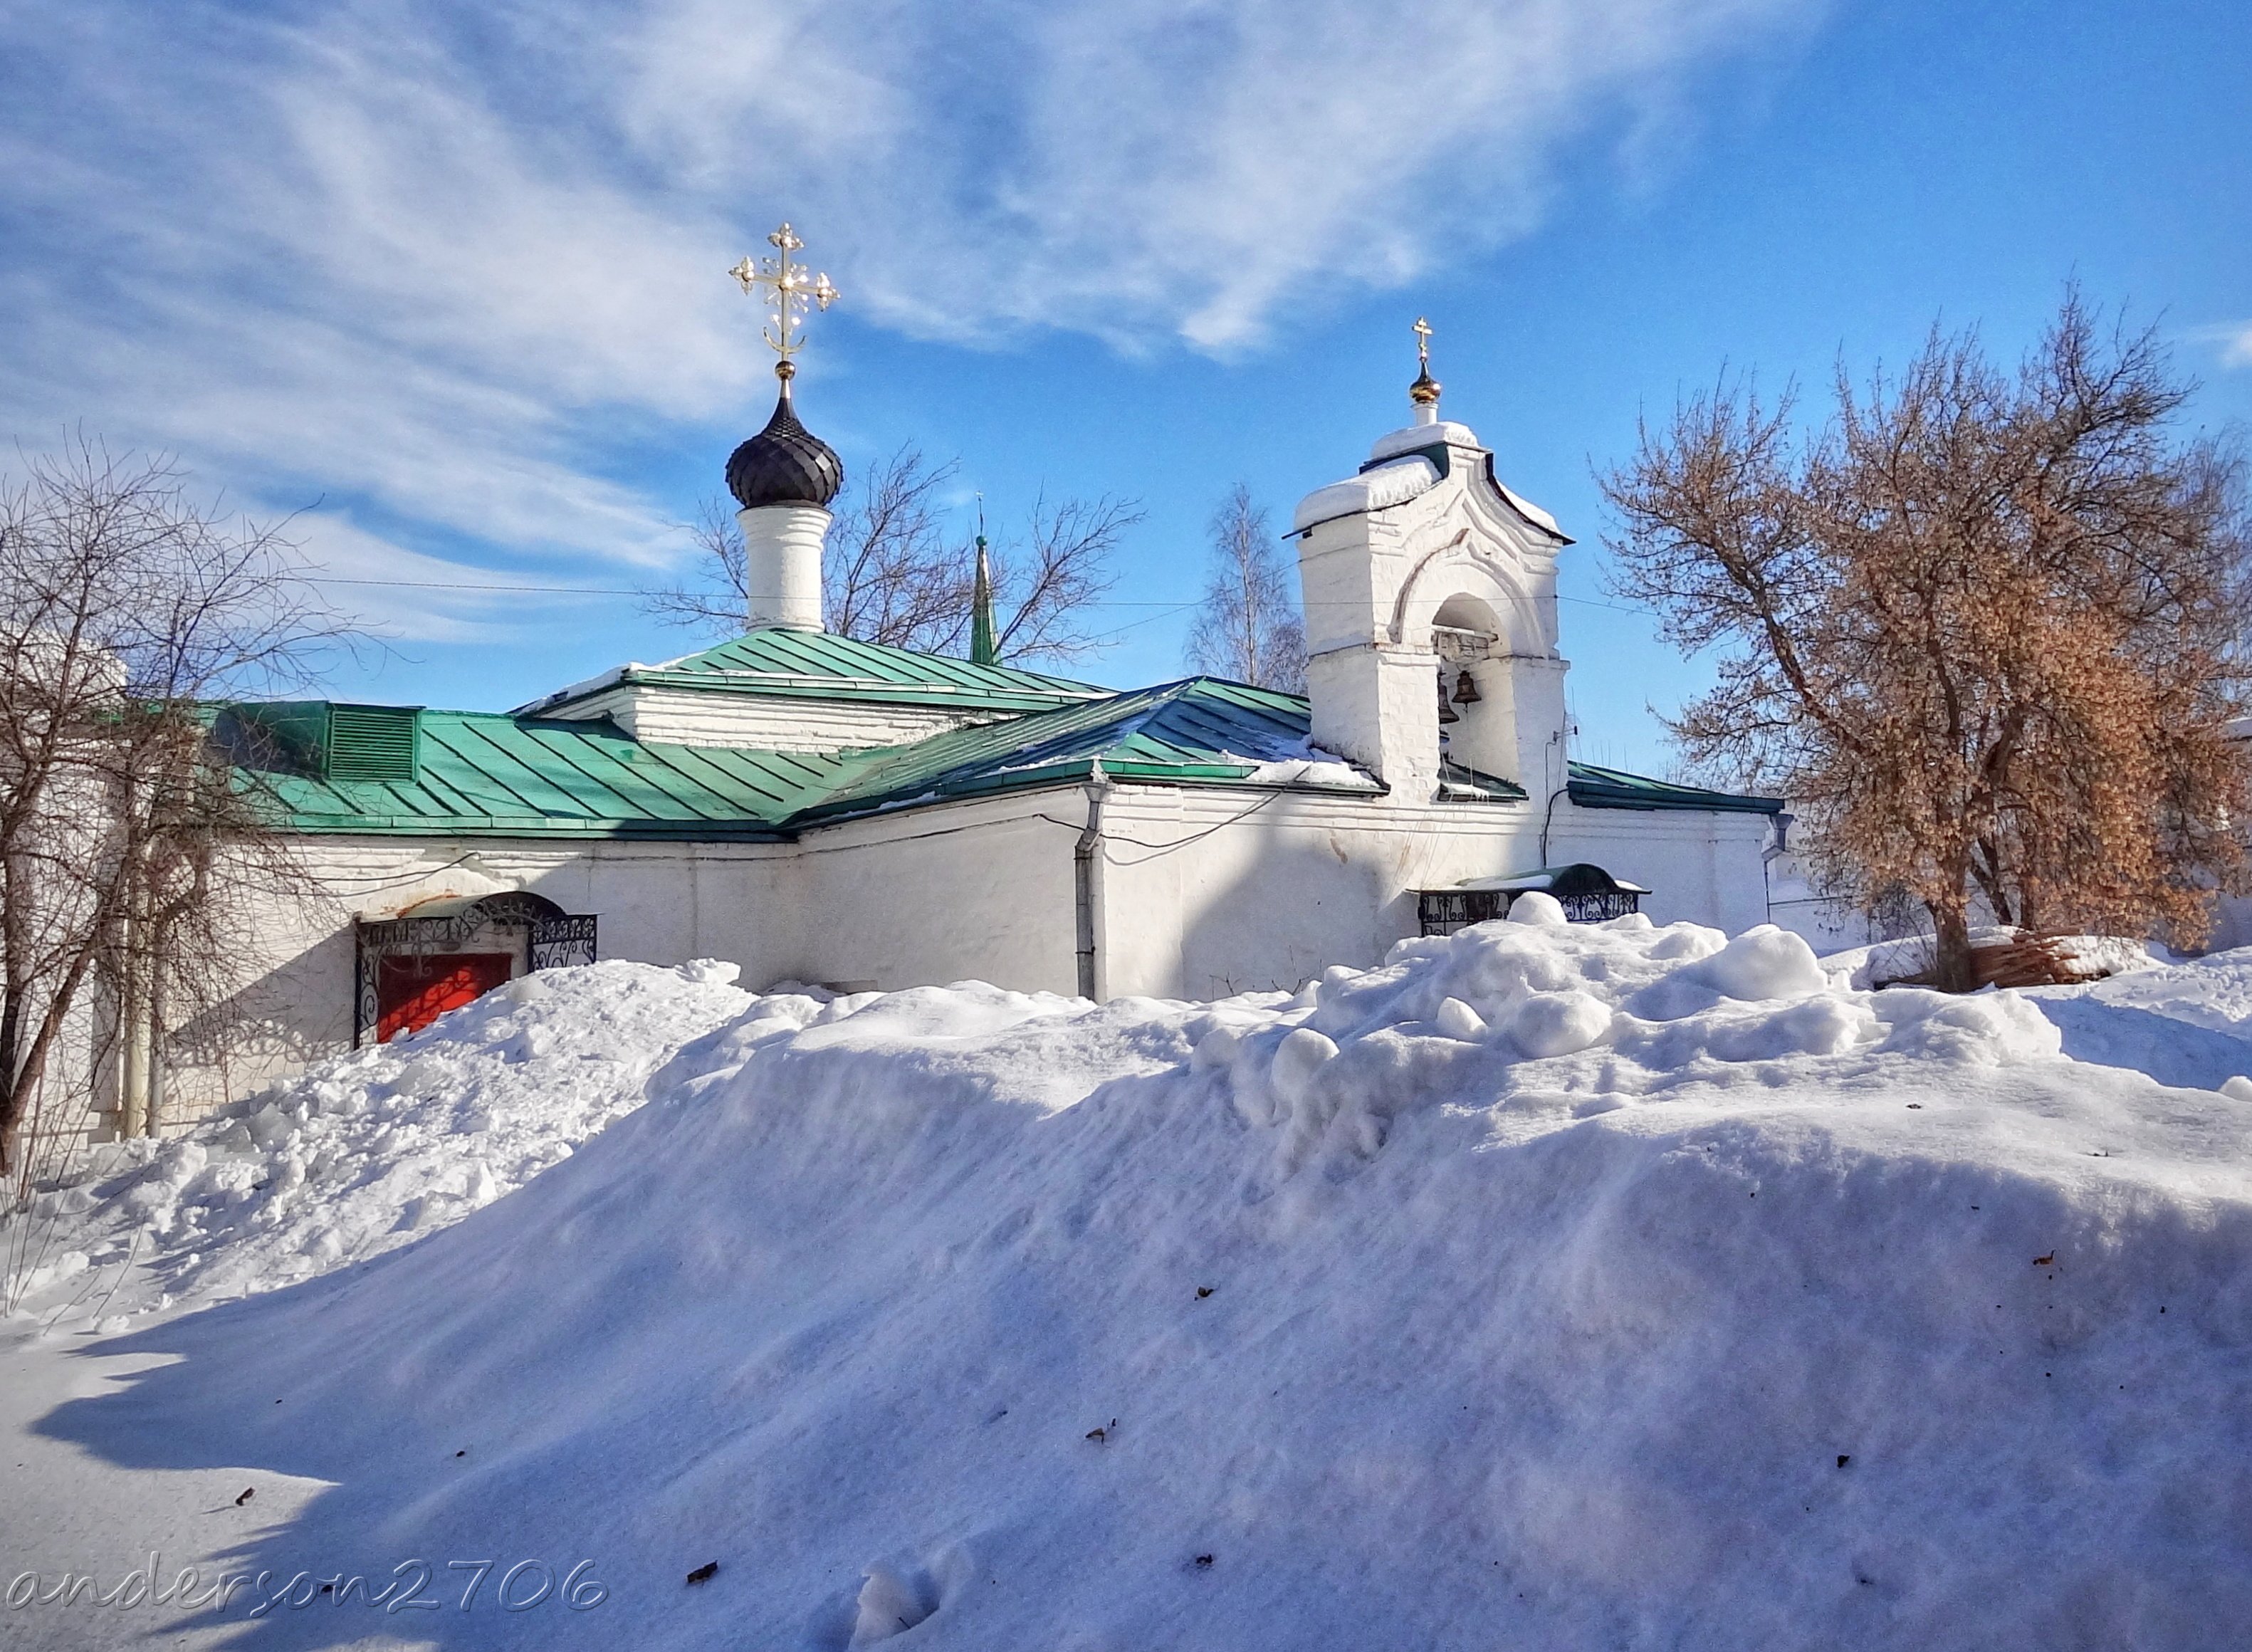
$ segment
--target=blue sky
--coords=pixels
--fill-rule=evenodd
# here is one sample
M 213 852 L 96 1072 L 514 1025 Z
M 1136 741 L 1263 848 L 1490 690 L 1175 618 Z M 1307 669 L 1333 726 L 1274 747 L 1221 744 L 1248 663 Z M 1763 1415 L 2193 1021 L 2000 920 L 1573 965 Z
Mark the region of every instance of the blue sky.
M 177 454 L 202 485 L 265 514 L 289 510 L 332 578 L 330 593 L 393 640 L 333 685 L 341 695 L 501 708 L 626 659 L 659 659 L 692 645 L 614 592 L 670 579 L 693 555 L 683 524 L 772 401 L 757 313 L 723 272 L 786 214 L 846 297 L 813 328 L 800 408 L 855 469 L 907 442 L 952 458 L 1005 523 L 1038 493 L 1133 496 L 1146 506 L 1105 621 L 1117 638 L 1086 674 L 1123 686 L 1176 674 L 1210 509 L 1240 479 L 1281 519 L 1406 416 L 1414 317 L 1429 315 L 1447 414 L 1478 429 L 1512 487 L 1553 510 L 1580 541 L 1565 561 L 1565 635 L 1583 756 L 1653 770 L 1668 762 L 1656 720 L 1703 680 L 1605 596 L 1595 471 L 1630 451 L 1637 420 L 1734 366 L 1771 385 L 1905 357 L 1936 317 L 2017 354 L 2075 277 L 2090 298 L 2159 322 L 2201 389 L 2194 422 L 2252 422 L 2252 7 L 2236 3 L 1812 3 L 1808 0 L 1242 0 L 925 1 L 560 0 L 470 8 L 393 0 L 268 5 L 0 0 L 0 433 L 37 450 L 67 427 Z

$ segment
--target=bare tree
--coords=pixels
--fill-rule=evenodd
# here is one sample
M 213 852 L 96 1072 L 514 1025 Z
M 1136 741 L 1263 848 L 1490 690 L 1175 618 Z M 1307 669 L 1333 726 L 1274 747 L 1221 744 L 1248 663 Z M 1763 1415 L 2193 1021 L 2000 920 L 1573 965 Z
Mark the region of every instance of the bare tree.
M 959 471 L 956 461 L 934 466 L 909 446 L 876 465 L 847 496 L 830 532 L 823 565 L 824 607 L 827 629 L 846 637 L 933 654 L 962 654 L 970 636 L 975 561 L 971 545 L 949 534 L 941 498 Z M 990 547 L 997 653 L 1007 659 L 1067 661 L 1091 653 L 1102 641 L 1090 629 L 1095 609 L 1116 582 L 1109 565 L 1123 533 L 1143 518 L 1133 503 L 1108 496 L 1049 505 L 1044 494 L 1035 505 L 1022 540 L 1008 539 Z M 723 634 L 741 631 L 747 599 L 743 540 L 733 511 L 722 498 L 706 499 L 692 533 L 705 554 L 699 584 L 649 593 L 648 607 L 662 619 Z
M 1044 494 L 1036 498 L 1022 541 L 1012 538 L 994 548 L 990 562 L 997 619 L 997 654 L 1000 659 L 1071 662 L 1099 651 L 1106 638 L 1088 630 L 1094 610 L 1116 582 L 1110 561 L 1125 531 L 1143 521 L 1144 513 L 1134 503 L 1106 495 L 1089 500 L 1068 498 L 1052 505 Z M 970 617 L 964 613 L 961 634 L 967 637 Z
M 1866 901 L 1903 889 L 1931 913 L 1940 984 L 1966 986 L 1974 902 L 2005 924 L 2159 935 L 2192 945 L 2207 931 L 2213 888 L 2242 878 L 2247 773 L 2227 722 L 2244 708 L 2248 524 L 2242 451 L 2210 436 L 2178 442 L 2171 426 L 2187 397 L 2152 331 L 2107 331 L 2073 293 L 2014 377 L 1991 366 L 1974 336 L 1932 336 L 1905 374 L 1857 394 L 1840 369 L 1831 422 L 1803 438 L 1793 432 L 1790 396 L 1771 410 L 1740 387 L 1695 400 L 1602 484 L 1623 529 L 1611 542 L 1621 590 L 1658 609 L 1665 634 L 1686 650 L 1719 649 L 1719 683 L 1672 725 L 1689 757 L 1793 796 L 1825 882 Z
M 823 557 L 824 617 L 830 628 L 846 637 L 929 652 L 951 652 L 967 631 L 972 570 L 947 542 L 939 497 L 957 471 L 953 461 L 933 468 L 912 448 L 904 448 L 873 468 L 838 514 Z M 731 512 L 724 517 L 726 531 L 740 547 L 740 533 Z M 743 604 L 737 603 L 728 629 L 739 631 L 743 624 Z
M 1239 483 L 1211 519 L 1211 566 L 1206 590 L 1188 639 L 1187 656 L 1193 669 L 1260 687 L 1303 694 L 1305 683 L 1305 642 L 1302 620 L 1291 596 L 1290 582 L 1264 507 L 1254 505 L 1248 487 Z
M 148 1131 L 161 1122 L 164 1035 L 219 991 L 233 926 L 256 904 L 304 885 L 255 797 L 210 739 L 216 701 L 301 681 L 324 648 L 346 634 L 303 583 L 295 547 L 277 527 L 230 524 L 186 499 L 177 473 L 161 459 L 115 457 L 80 440 L 0 490 L 0 1174 L 28 1189 L 35 1156 L 18 1150 L 24 1140 L 74 1139 L 91 1099 L 94 1069 L 121 1045 L 142 1117 L 122 1122 Z

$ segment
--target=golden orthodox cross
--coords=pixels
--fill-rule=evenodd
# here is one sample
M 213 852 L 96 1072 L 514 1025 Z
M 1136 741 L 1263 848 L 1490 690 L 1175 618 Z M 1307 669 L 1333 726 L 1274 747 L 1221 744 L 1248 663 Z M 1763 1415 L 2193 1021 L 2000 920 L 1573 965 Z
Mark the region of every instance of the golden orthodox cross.
M 1425 374 L 1428 375 L 1428 342 L 1433 331 L 1426 318 L 1419 317 L 1413 325 L 1412 331 L 1417 337 L 1419 363 Z
M 805 265 L 793 262 L 790 254 L 804 247 L 787 221 L 766 238 L 778 249 L 777 254 L 756 259 L 747 256 L 729 271 L 748 296 L 764 300 L 769 313 L 761 335 L 785 364 L 803 345 L 802 322 L 810 307 L 824 310 L 840 296 L 824 272 L 815 275 Z

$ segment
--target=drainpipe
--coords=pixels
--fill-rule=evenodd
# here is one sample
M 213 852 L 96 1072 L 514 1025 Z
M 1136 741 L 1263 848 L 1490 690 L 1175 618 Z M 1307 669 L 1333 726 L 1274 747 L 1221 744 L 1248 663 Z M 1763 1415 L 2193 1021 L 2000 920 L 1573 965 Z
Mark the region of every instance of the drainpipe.
M 1566 782 L 1549 795 L 1544 813 L 1543 826 L 1540 840 L 1539 862 L 1541 868 L 1549 866 L 1549 845 L 1554 806 L 1558 799 L 1568 792 L 1568 755 L 1567 755 Z M 1544 781 L 1549 777 L 1549 750 L 1560 743 L 1564 735 L 1560 729 L 1544 749 Z
M 1549 796 L 1544 815 L 1544 823 L 1540 840 L 1540 864 L 1545 868 L 1549 863 L 1548 848 L 1554 806 L 1558 799 L 1567 795 L 1569 784 L 1564 787 L 1559 788 Z
M 1095 999 L 1097 951 L 1094 881 L 1097 854 L 1102 845 L 1102 811 L 1109 785 L 1098 758 L 1091 762 L 1088 821 L 1074 848 L 1074 862 L 1078 995 L 1091 1000 Z
M 1773 861 L 1786 853 L 1788 828 L 1795 818 L 1787 812 L 1780 812 L 1771 818 L 1770 827 L 1773 840 L 1763 848 L 1762 858 L 1763 894 L 1765 900 L 1768 922 L 1773 923 L 1770 867 Z

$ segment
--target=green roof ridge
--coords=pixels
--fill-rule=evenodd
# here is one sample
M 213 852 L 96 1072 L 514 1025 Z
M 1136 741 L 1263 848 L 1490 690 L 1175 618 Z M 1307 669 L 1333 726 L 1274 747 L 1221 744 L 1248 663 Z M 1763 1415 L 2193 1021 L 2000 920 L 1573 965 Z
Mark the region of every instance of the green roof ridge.
M 246 771 L 244 784 L 267 793 L 293 829 L 326 833 L 785 839 L 800 828 L 886 810 L 1081 778 L 1097 764 L 1120 778 L 1242 785 L 1262 765 L 1307 749 L 1310 710 L 1304 697 L 1203 674 L 1124 693 L 1090 696 L 889 747 L 812 753 L 637 740 L 608 721 L 437 708 L 418 710 L 421 757 L 413 779 L 329 779 L 281 769 Z M 1707 791 L 1574 761 L 1567 782 L 1572 801 L 1582 807 L 1776 813 L 1784 800 Z M 1506 799 L 1522 798 L 1522 787 L 1448 763 L 1447 772 Z

